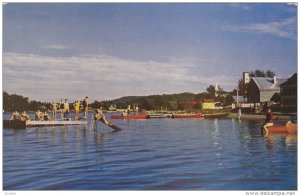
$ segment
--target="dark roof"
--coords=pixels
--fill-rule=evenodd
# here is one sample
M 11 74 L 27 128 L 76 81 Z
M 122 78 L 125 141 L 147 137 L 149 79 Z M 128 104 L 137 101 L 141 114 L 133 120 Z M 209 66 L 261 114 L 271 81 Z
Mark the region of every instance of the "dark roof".
M 270 101 L 279 102 L 280 102 L 280 93 L 276 93 L 271 97 Z
M 287 81 L 279 85 L 282 86 L 288 85 L 297 84 L 297 73 L 294 74 L 294 75 L 290 77 Z

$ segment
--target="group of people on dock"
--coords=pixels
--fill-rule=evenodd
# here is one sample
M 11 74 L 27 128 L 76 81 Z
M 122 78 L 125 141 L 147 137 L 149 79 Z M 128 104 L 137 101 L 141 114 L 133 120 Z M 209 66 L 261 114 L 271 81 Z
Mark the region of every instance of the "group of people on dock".
M 62 101 L 58 104 L 53 101 L 51 104 L 52 116 L 53 117 L 49 116 L 47 110 L 43 111 L 42 113 L 39 109 L 35 114 L 34 120 L 43 121 L 56 120 L 57 111 L 61 112 L 60 113 L 60 119 L 68 119 L 69 117 L 70 107 L 68 101 L 68 99 L 63 100 L 63 99 L 60 100 Z M 87 118 L 88 108 L 88 98 L 87 96 L 82 100 L 84 101 L 79 101 L 78 99 L 73 103 L 74 111 L 74 120 L 78 120 L 79 116 L 80 106 L 82 106 L 83 116 L 82 118 L 86 119 Z M 16 111 L 12 113 L 11 121 L 12 120 L 17 120 L 26 121 L 31 120 L 30 116 L 24 110 L 21 115 Z

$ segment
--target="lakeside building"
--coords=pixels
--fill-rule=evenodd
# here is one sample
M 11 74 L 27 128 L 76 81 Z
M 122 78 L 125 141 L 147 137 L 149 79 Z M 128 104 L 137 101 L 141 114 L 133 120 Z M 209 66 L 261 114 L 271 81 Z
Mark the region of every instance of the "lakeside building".
M 294 74 L 294 75 L 290 77 L 287 81 L 279 85 L 280 87 L 280 96 L 281 108 L 283 112 L 297 112 L 297 73 Z
M 202 110 L 211 109 L 215 109 L 215 104 L 214 99 L 203 99 L 201 106 L 202 104 Z
M 247 90 L 247 96 L 248 102 L 258 104 L 265 102 L 269 102 L 274 95 L 276 93 L 280 93 L 280 85 L 287 81 L 288 79 L 289 78 L 282 77 L 278 77 L 274 76 L 273 78 L 267 77 L 252 77 L 248 85 Z
M 203 99 L 201 104 L 202 108 L 202 110 L 214 110 L 223 109 L 222 103 L 220 102 L 215 102 L 215 100 L 213 99 Z

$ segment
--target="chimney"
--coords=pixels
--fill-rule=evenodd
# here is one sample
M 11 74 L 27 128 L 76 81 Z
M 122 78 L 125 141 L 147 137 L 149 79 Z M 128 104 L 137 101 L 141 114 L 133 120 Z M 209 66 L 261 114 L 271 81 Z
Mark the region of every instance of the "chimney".
M 273 80 L 274 82 L 272 83 L 277 84 L 277 79 L 275 75 L 273 76 Z

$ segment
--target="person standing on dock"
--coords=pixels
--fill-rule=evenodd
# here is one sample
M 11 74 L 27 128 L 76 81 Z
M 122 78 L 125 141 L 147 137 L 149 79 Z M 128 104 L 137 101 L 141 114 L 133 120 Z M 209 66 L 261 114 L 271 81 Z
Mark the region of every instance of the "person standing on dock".
M 273 115 L 270 108 L 269 108 L 267 114 L 266 112 L 265 126 L 264 124 L 263 128 L 266 133 L 268 133 L 267 127 L 273 126 Z
M 53 101 L 51 105 L 52 109 L 52 119 L 55 120 L 56 120 L 56 116 L 57 108 L 58 105 Z
M 69 106 L 68 99 L 65 99 L 64 108 L 64 118 L 68 118 L 69 112 Z
M 62 98 L 59 106 L 60 112 L 60 118 L 62 119 L 64 116 L 64 102 Z
M 87 118 L 88 108 L 88 97 L 86 96 L 82 103 L 83 106 L 84 118 Z
M 73 107 L 74 105 L 74 111 L 75 111 L 74 115 L 74 119 L 75 121 L 78 120 L 78 116 L 79 112 L 80 104 L 79 100 L 77 100 L 75 101 Z

